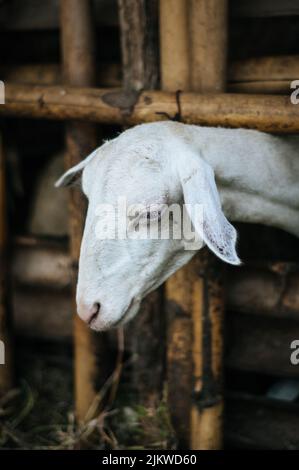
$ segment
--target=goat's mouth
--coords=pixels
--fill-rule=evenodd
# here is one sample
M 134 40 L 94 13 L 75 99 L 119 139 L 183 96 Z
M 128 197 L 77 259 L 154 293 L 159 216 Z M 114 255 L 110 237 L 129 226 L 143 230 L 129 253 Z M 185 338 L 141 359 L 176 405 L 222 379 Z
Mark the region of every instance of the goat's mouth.
M 138 305 L 138 309 L 139 307 L 139 301 L 133 297 L 130 302 L 129 305 L 122 315 L 120 319 L 113 325 L 113 328 L 116 328 L 122 326 L 130 320 L 135 314 L 135 310 Z
M 140 300 L 133 297 L 130 302 L 128 306 L 124 311 L 120 318 L 115 322 L 113 323 L 109 323 L 109 322 L 101 324 L 97 324 L 96 319 L 89 325 L 92 330 L 100 332 L 101 331 L 105 331 L 123 326 L 126 323 L 132 318 L 134 317 L 137 312 L 139 308 L 140 302 Z

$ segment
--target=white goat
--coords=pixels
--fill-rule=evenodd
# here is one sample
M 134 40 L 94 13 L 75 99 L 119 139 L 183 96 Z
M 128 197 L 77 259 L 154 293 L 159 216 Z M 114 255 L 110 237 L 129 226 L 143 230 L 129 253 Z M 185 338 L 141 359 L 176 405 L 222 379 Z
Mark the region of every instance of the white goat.
M 66 186 L 82 173 L 82 187 L 89 201 L 88 210 L 81 250 L 77 291 L 78 314 L 95 330 L 103 330 L 126 322 L 137 313 L 142 298 L 157 287 L 179 268 L 190 260 L 195 252 L 186 250 L 183 240 L 131 240 L 99 240 L 95 234 L 98 222 L 97 207 L 99 203 L 115 204 L 119 196 L 125 196 L 129 204 L 145 204 L 144 212 L 135 216 L 146 225 L 150 219 L 156 219 L 160 207 L 167 203 L 203 204 L 203 225 L 199 225 L 190 211 L 190 216 L 199 238 L 221 259 L 232 264 L 240 264 L 235 250 L 236 232 L 224 215 L 234 221 L 262 223 L 282 228 L 299 236 L 299 157 L 297 153 L 298 146 L 290 139 L 283 139 L 252 130 L 212 128 L 207 128 L 171 122 L 160 122 L 137 126 L 126 131 L 115 139 L 106 143 L 79 164 L 66 172 L 57 182 L 56 186 Z

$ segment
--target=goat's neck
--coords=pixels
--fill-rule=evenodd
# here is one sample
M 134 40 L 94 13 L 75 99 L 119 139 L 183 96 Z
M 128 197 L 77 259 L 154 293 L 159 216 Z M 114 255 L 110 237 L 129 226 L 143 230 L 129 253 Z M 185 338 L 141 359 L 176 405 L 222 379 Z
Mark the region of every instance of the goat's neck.
M 230 220 L 254 223 L 260 223 L 281 228 L 299 236 L 299 138 L 280 138 L 254 131 L 240 129 L 236 130 L 199 128 L 195 126 L 188 126 L 189 141 L 206 161 L 213 167 L 224 211 Z

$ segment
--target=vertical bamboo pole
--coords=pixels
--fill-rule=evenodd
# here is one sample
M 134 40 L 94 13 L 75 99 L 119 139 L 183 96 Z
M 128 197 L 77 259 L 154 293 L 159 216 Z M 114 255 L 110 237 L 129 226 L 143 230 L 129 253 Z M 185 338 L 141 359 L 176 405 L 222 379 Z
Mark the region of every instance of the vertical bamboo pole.
M 123 77 L 123 87 L 126 93 L 136 94 L 143 89 L 153 89 L 157 87 L 158 81 L 158 0 L 118 0 L 120 23 L 122 57 Z M 164 366 L 165 362 L 165 320 L 162 313 L 163 290 L 160 288 L 148 296 L 142 303 L 139 314 L 126 328 L 130 342 L 129 346 L 134 357 L 132 368 L 132 381 L 134 390 L 138 395 L 138 402 L 147 407 L 156 407 L 162 395 Z
M 0 136 L 0 330 L 1 350 L 1 361 L 3 352 L 4 355 L 5 364 L 0 363 L 0 397 L 11 389 L 13 385 L 12 345 L 11 332 L 11 316 L 8 291 L 8 282 L 7 249 L 8 251 L 7 241 L 6 200 L 5 169 L 4 154 L 2 136 Z
M 66 83 L 75 86 L 93 86 L 95 82 L 95 58 L 91 0 L 61 0 L 61 36 L 64 78 Z M 74 379 L 75 393 L 75 406 L 77 419 L 83 422 L 95 396 L 95 384 L 97 377 L 97 348 L 98 344 L 103 346 L 103 337 L 96 336 L 76 314 L 74 320 L 74 335 L 75 375 Z M 65 158 L 66 168 L 75 165 L 95 148 L 97 143 L 95 125 L 93 124 L 72 121 L 67 123 L 66 134 L 66 146 L 67 150 Z M 86 208 L 84 199 L 78 190 L 70 190 L 70 252 L 73 268 L 74 299 L 77 275 L 78 262 Z M 76 307 L 74 302 L 74 311 Z
M 194 295 L 198 302 L 198 309 L 193 309 L 193 390 L 194 398 L 191 410 L 190 441 L 192 449 L 218 449 L 222 447 L 223 439 L 222 433 L 223 423 L 223 343 L 224 299 L 223 277 L 221 273 L 223 267 L 212 254 L 205 249 L 205 253 L 200 253 L 197 260 L 197 267 L 200 277 L 198 287 Z M 227 52 L 227 0 L 191 0 L 189 13 L 190 41 L 191 89 L 198 92 L 224 92 L 226 84 Z
M 188 9 L 187 0 L 160 0 L 160 48 L 161 66 L 160 68 L 162 89 L 167 91 L 186 90 L 190 89 L 189 45 L 188 24 Z
M 192 368 L 191 346 L 192 342 L 192 319 L 191 315 L 192 309 L 192 287 L 196 278 L 193 272 L 193 260 L 188 266 L 183 268 L 171 277 L 166 284 L 165 292 L 168 315 L 167 340 L 167 364 L 168 398 L 173 424 L 182 447 L 188 448 L 190 439 L 189 418 L 191 406 Z M 160 32 L 161 88 L 166 91 L 189 90 L 190 85 L 188 15 L 187 0 L 160 0 Z
M 214 449 L 222 447 L 222 411 L 223 407 L 222 392 L 222 326 L 224 305 L 221 278 L 218 273 L 218 264 L 206 250 L 196 257 L 169 280 L 166 287 L 166 297 L 172 313 L 168 330 L 168 363 L 169 397 L 174 423 L 181 441 L 192 449 Z M 173 11 L 175 0 L 160 0 L 160 17 L 162 88 L 173 91 L 179 87 L 203 92 L 224 90 L 226 63 L 226 24 L 227 10 L 226 0 L 180 0 L 180 17 L 168 13 Z M 177 57 L 172 62 L 168 59 L 174 55 L 180 46 L 175 42 L 184 37 L 185 58 Z M 185 73 L 185 83 L 183 87 L 177 73 L 183 66 L 176 61 L 182 61 L 184 69 L 188 58 L 189 74 Z M 178 371 L 181 379 L 178 384 L 177 377 Z M 185 31 L 177 31 L 185 26 Z M 186 18 L 182 23 L 182 17 Z

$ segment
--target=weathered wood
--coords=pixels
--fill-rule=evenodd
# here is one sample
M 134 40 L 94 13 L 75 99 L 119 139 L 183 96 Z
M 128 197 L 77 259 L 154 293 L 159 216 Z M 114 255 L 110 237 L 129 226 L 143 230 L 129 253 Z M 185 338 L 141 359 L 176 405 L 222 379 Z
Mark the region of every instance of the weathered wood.
M 178 272 L 167 282 L 166 292 L 169 308 L 175 310 L 170 321 L 168 344 L 168 367 L 169 395 L 174 423 L 181 441 L 193 449 L 209 449 L 220 448 L 222 440 L 221 416 L 222 412 L 221 385 L 222 373 L 222 327 L 223 299 L 221 283 L 213 268 L 215 262 L 207 252 L 194 259 Z M 177 2 L 181 10 L 171 12 L 175 2 L 161 0 L 161 65 L 162 89 L 169 90 L 183 89 L 204 92 L 214 92 L 223 91 L 226 78 L 226 49 L 227 35 L 226 30 L 227 2 L 197 0 Z M 177 384 L 177 372 L 179 368 L 181 380 Z M 213 42 L 209 39 L 212 30 Z M 184 95 L 180 95 L 181 106 Z M 177 49 L 184 46 L 184 51 Z M 184 111 L 181 117 L 184 121 Z
M 299 270 L 297 265 L 289 263 L 281 263 L 277 262 L 264 266 L 245 266 L 234 269 L 227 268 L 227 285 L 226 287 L 228 308 L 233 311 L 258 315 L 262 314 L 272 317 L 288 318 L 299 319 Z
M 236 61 L 228 64 L 228 90 L 233 92 L 254 93 L 261 93 L 288 94 L 290 91 L 290 82 L 298 78 L 299 74 L 299 58 L 296 54 L 291 56 L 274 56 L 254 58 Z M 7 82 L 22 84 L 41 85 L 60 85 L 63 83 L 61 66 L 57 64 L 31 64 L 29 65 L 14 65 L 0 66 L 0 76 Z M 97 83 L 103 87 L 121 87 L 121 67 L 116 63 L 114 64 L 105 64 L 105 66 L 97 68 Z M 152 56 L 153 53 L 148 52 L 146 56 Z M 153 77 L 149 77 L 151 83 Z
M 43 85 L 63 85 L 63 73 L 61 65 L 52 63 L 54 64 L 5 65 L 0 66 L 0 74 L 2 81 L 20 84 Z M 102 87 L 117 87 L 121 86 L 121 69 L 118 63 L 109 63 L 102 67 L 98 67 L 96 71 L 96 82 Z
M 14 85 L 6 83 L 6 104 L 0 107 L 0 115 L 64 120 L 76 119 L 105 124 L 119 124 L 123 122 L 130 125 L 167 119 L 166 114 L 174 117 L 178 110 L 176 97 L 175 93 L 160 91 L 145 91 L 141 93 L 135 105 L 131 98 L 116 90 L 69 87 L 48 87 L 21 85 Z M 280 133 L 299 133 L 299 107 L 291 103 L 289 96 L 226 94 L 216 94 L 182 93 L 180 97 L 182 121 L 186 123 L 211 126 L 236 127 L 252 128 L 267 132 Z
M 223 332 L 224 310 L 224 292 L 221 274 L 223 266 L 209 251 L 199 253 L 196 261 L 198 274 L 201 274 L 200 286 L 195 276 L 193 280 L 194 289 L 198 291 L 193 293 L 198 296 L 198 308 L 193 313 L 193 343 L 192 347 L 193 355 L 193 390 L 194 398 L 191 410 L 191 433 L 190 437 L 191 449 L 220 449 L 223 445 Z M 192 0 L 190 11 L 190 45 L 191 53 L 190 60 L 191 82 L 191 90 L 201 92 L 225 92 L 227 77 L 227 0 Z
M 226 365 L 237 370 L 257 372 L 275 376 L 298 377 L 298 366 L 292 365 L 290 359 L 292 351 L 290 347 L 293 340 L 299 338 L 299 325 L 298 321 L 287 319 L 270 318 L 262 316 L 255 316 L 253 319 L 253 315 L 230 313 L 228 317 L 226 328 L 227 336 L 227 344 Z
M 4 355 L 5 364 L 2 364 L 3 357 L 1 353 L 0 374 L 0 396 L 2 396 L 12 388 L 13 384 L 13 363 L 12 330 L 12 321 L 10 299 L 9 294 L 8 271 L 8 245 L 7 222 L 6 191 L 6 180 L 5 163 L 2 136 L 0 136 L 0 329 L 1 351 Z
M 273 56 L 254 58 L 233 62 L 228 69 L 228 90 L 241 93 L 263 93 L 286 94 L 290 94 L 290 83 L 299 76 L 298 56 Z
M 156 407 L 162 398 L 164 362 L 165 364 L 165 329 L 163 313 L 163 292 L 161 288 L 147 296 L 142 303 L 139 314 L 126 329 L 127 341 L 134 359 L 132 366 L 132 379 L 133 387 L 137 394 L 139 403 L 147 407 Z M 123 86 L 126 93 L 138 94 L 142 89 L 152 89 L 158 86 L 158 33 L 157 29 L 158 15 L 158 4 L 156 0 L 118 0 L 120 23 L 122 54 Z
M 235 392 L 228 394 L 226 402 L 226 409 L 225 432 L 226 441 L 230 448 L 262 449 L 277 450 L 293 450 L 298 449 L 299 443 L 298 429 L 299 423 L 299 408 L 298 403 L 288 403 L 278 400 L 272 400 L 262 396 L 247 395 Z
M 91 4 L 90 0 L 61 0 L 61 34 L 64 78 L 65 82 L 75 86 L 93 86 L 95 81 L 95 58 Z M 74 324 L 75 370 L 75 400 L 76 416 L 79 421 L 84 421 L 89 410 L 96 397 L 96 382 L 99 372 L 97 368 L 97 348 L 101 346 L 100 356 L 104 354 L 104 339 L 96 336 L 79 317 L 75 315 Z M 96 147 L 97 142 L 95 125 L 86 123 L 71 122 L 67 124 L 66 137 L 66 145 L 67 149 L 66 160 L 66 166 L 70 167 L 76 164 Z M 73 296 L 75 300 L 75 293 L 77 274 L 77 268 L 80 250 L 81 239 L 84 225 L 85 209 L 85 202 L 80 192 L 71 189 L 70 196 L 70 252 L 73 269 Z M 76 309 L 74 300 L 74 310 Z
M 224 267 L 208 250 L 203 250 L 194 260 L 196 267 L 196 275 L 193 279 L 193 298 L 197 300 L 197 307 L 193 312 L 193 342 L 192 346 L 193 356 L 193 401 L 191 411 L 191 449 L 220 449 L 223 444 L 223 343 L 224 299 L 223 273 Z
M 192 259 L 188 266 L 181 269 L 168 280 L 165 287 L 168 326 L 167 333 L 167 371 L 169 408 L 170 408 L 173 425 L 182 447 L 187 449 L 190 445 L 190 413 L 192 401 L 192 374 L 193 370 L 192 361 L 192 343 L 193 339 L 192 330 L 192 314 L 198 314 L 198 300 L 196 294 L 196 288 L 200 290 L 201 280 L 196 277 L 196 264 Z M 197 344 L 198 349 L 196 352 L 201 358 L 201 351 L 202 345 L 200 340 Z M 194 337 L 199 338 L 202 332 L 200 329 Z
M 296 79 L 286 80 L 273 80 L 269 79 L 264 81 L 262 80 L 256 81 L 232 82 L 228 83 L 227 88 L 229 92 L 234 93 L 239 93 L 262 94 L 285 95 L 290 94 L 290 85 L 291 81 Z
M 188 12 L 186 0 L 160 0 L 160 51 L 161 65 L 160 69 L 161 77 L 161 85 L 164 90 L 168 91 L 185 90 L 189 90 L 190 86 L 189 54 L 188 17 Z
M 190 444 L 190 415 L 192 396 L 192 356 L 191 352 L 192 342 L 192 317 L 193 305 L 192 288 L 194 275 L 192 269 L 192 260 L 188 267 L 182 268 L 166 282 L 165 293 L 167 312 L 167 359 L 166 364 L 168 395 L 168 405 L 171 412 L 172 423 L 182 448 L 188 448 Z M 190 89 L 189 41 L 188 28 L 188 15 L 187 2 L 183 0 L 160 0 L 160 61 L 161 85 L 162 89 L 171 92 Z M 170 114 L 174 116 L 178 110 Z
M 244 82 L 274 80 L 292 80 L 299 76 L 299 55 L 290 55 L 288 56 L 272 56 L 252 58 L 236 61 L 231 63 L 228 69 L 228 80 L 232 82 Z
M 145 89 L 153 89 L 157 87 L 158 79 L 158 36 L 157 32 L 158 10 L 158 5 L 157 0 L 118 0 L 121 35 L 123 74 L 123 85 L 125 90 L 131 90 L 135 92 Z
M 227 0 L 212 0 L 208 1 L 204 0 L 192 0 L 188 2 L 189 18 L 190 40 L 190 90 L 202 92 L 223 92 L 226 85 L 227 75 L 226 71 L 227 67 Z

